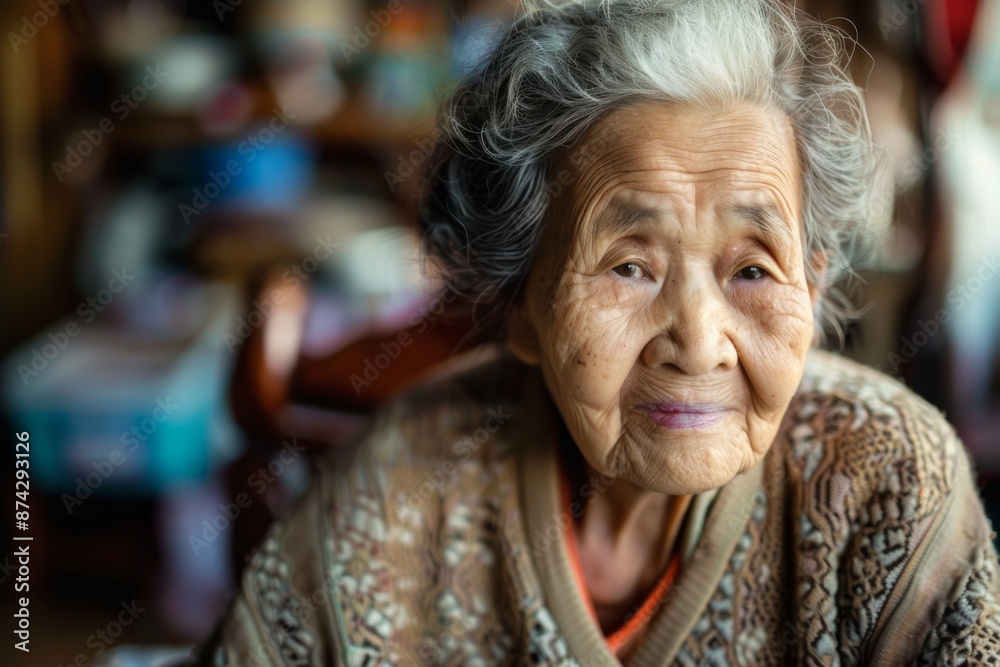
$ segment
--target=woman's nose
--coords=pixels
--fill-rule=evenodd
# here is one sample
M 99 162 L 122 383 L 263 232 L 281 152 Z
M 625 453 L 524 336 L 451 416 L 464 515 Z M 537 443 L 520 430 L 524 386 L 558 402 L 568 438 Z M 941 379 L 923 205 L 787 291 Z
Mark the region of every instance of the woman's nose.
M 679 282 L 666 284 L 654 307 L 652 335 L 642 352 L 642 360 L 648 367 L 671 366 L 688 375 L 697 376 L 716 370 L 730 370 L 737 365 L 737 355 L 733 340 L 732 314 L 728 303 L 716 282 L 707 281 L 690 281 L 686 287 Z

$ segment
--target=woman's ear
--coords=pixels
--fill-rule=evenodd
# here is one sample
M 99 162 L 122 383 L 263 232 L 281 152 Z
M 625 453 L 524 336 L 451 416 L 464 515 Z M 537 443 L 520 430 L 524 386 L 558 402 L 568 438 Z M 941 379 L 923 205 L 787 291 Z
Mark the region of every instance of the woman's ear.
M 522 301 L 511 308 L 507 318 L 507 344 L 510 349 L 520 360 L 529 365 L 538 365 L 540 360 L 540 347 L 537 329 L 526 311 L 525 305 Z

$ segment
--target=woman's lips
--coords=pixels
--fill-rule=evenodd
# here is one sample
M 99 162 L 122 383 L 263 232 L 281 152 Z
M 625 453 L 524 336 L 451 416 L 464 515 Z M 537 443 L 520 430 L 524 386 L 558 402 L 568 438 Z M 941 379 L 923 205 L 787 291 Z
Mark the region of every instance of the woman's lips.
M 698 429 L 712 425 L 723 419 L 728 410 L 723 406 L 715 404 L 693 404 L 661 403 L 642 406 L 643 410 L 647 412 L 651 420 L 661 426 L 673 429 Z

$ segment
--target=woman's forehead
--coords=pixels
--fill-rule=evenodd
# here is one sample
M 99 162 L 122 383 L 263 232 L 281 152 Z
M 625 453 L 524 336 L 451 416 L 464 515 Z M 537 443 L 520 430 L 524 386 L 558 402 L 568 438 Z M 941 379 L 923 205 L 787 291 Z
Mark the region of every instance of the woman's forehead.
M 750 106 L 720 112 L 693 106 L 654 102 L 634 104 L 603 117 L 557 164 L 556 173 L 566 185 L 564 201 L 553 203 L 581 223 L 611 206 L 620 210 L 623 195 L 645 207 L 667 211 L 677 207 L 709 205 L 724 213 L 736 210 L 770 210 L 779 217 L 800 220 L 800 174 L 793 132 L 785 114 L 773 108 Z
M 745 156 L 766 156 L 770 162 L 784 161 L 793 165 L 796 161 L 795 136 L 787 116 L 776 108 L 748 104 L 726 109 L 656 101 L 645 101 L 632 104 L 609 113 L 593 124 L 568 151 L 560 155 L 560 165 L 584 169 L 632 162 L 630 166 L 649 167 L 668 165 L 674 160 L 689 163 L 694 159 L 737 160 Z

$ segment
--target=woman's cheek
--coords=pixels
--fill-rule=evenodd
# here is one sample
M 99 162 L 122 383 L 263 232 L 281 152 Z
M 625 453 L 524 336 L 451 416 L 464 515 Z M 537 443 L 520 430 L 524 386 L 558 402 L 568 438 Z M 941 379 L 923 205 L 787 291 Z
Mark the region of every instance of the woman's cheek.
M 597 419 L 618 404 L 622 387 L 627 378 L 632 365 L 623 362 L 629 354 L 615 344 L 616 337 L 604 335 L 586 335 L 575 338 L 573 347 L 561 357 L 559 363 L 552 365 L 551 381 L 557 384 L 567 406 L 579 411 L 581 415 L 589 415 L 588 421 Z M 582 329 L 577 329 L 572 333 L 566 331 L 566 336 L 576 336 Z
M 583 348 L 599 342 L 591 354 L 606 352 L 608 348 L 605 343 L 611 338 L 618 339 L 627 325 L 627 311 L 614 301 L 607 301 L 599 291 L 576 289 L 569 297 L 561 302 L 560 306 L 549 310 L 546 324 L 549 331 L 549 337 L 555 341 L 564 341 L 566 348 L 578 352 Z
M 569 389 L 573 399 L 581 407 L 591 410 L 602 411 L 615 402 L 620 384 L 617 377 L 618 373 L 616 368 L 606 362 L 597 354 L 588 355 L 585 351 L 582 357 L 577 358 L 572 367 L 567 369 L 566 377 L 570 379 Z
M 804 337 L 811 339 L 813 320 L 811 301 L 807 290 L 794 285 L 784 285 L 773 281 L 766 284 L 747 287 L 741 290 L 736 299 L 736 304 L 752 327 L 764 335 L 769 335 L 776 339 L 791 341 Z
M 813 324 L 811 305 L 807 292 L 788 285 L 777 285 L 771 289 L 762 290 L 746 301 L 741 329 L 741 360 L 759 401 L 771 412 L 783 412 L 798 386 L 803 371 L 806 354 L 812 339 Z

